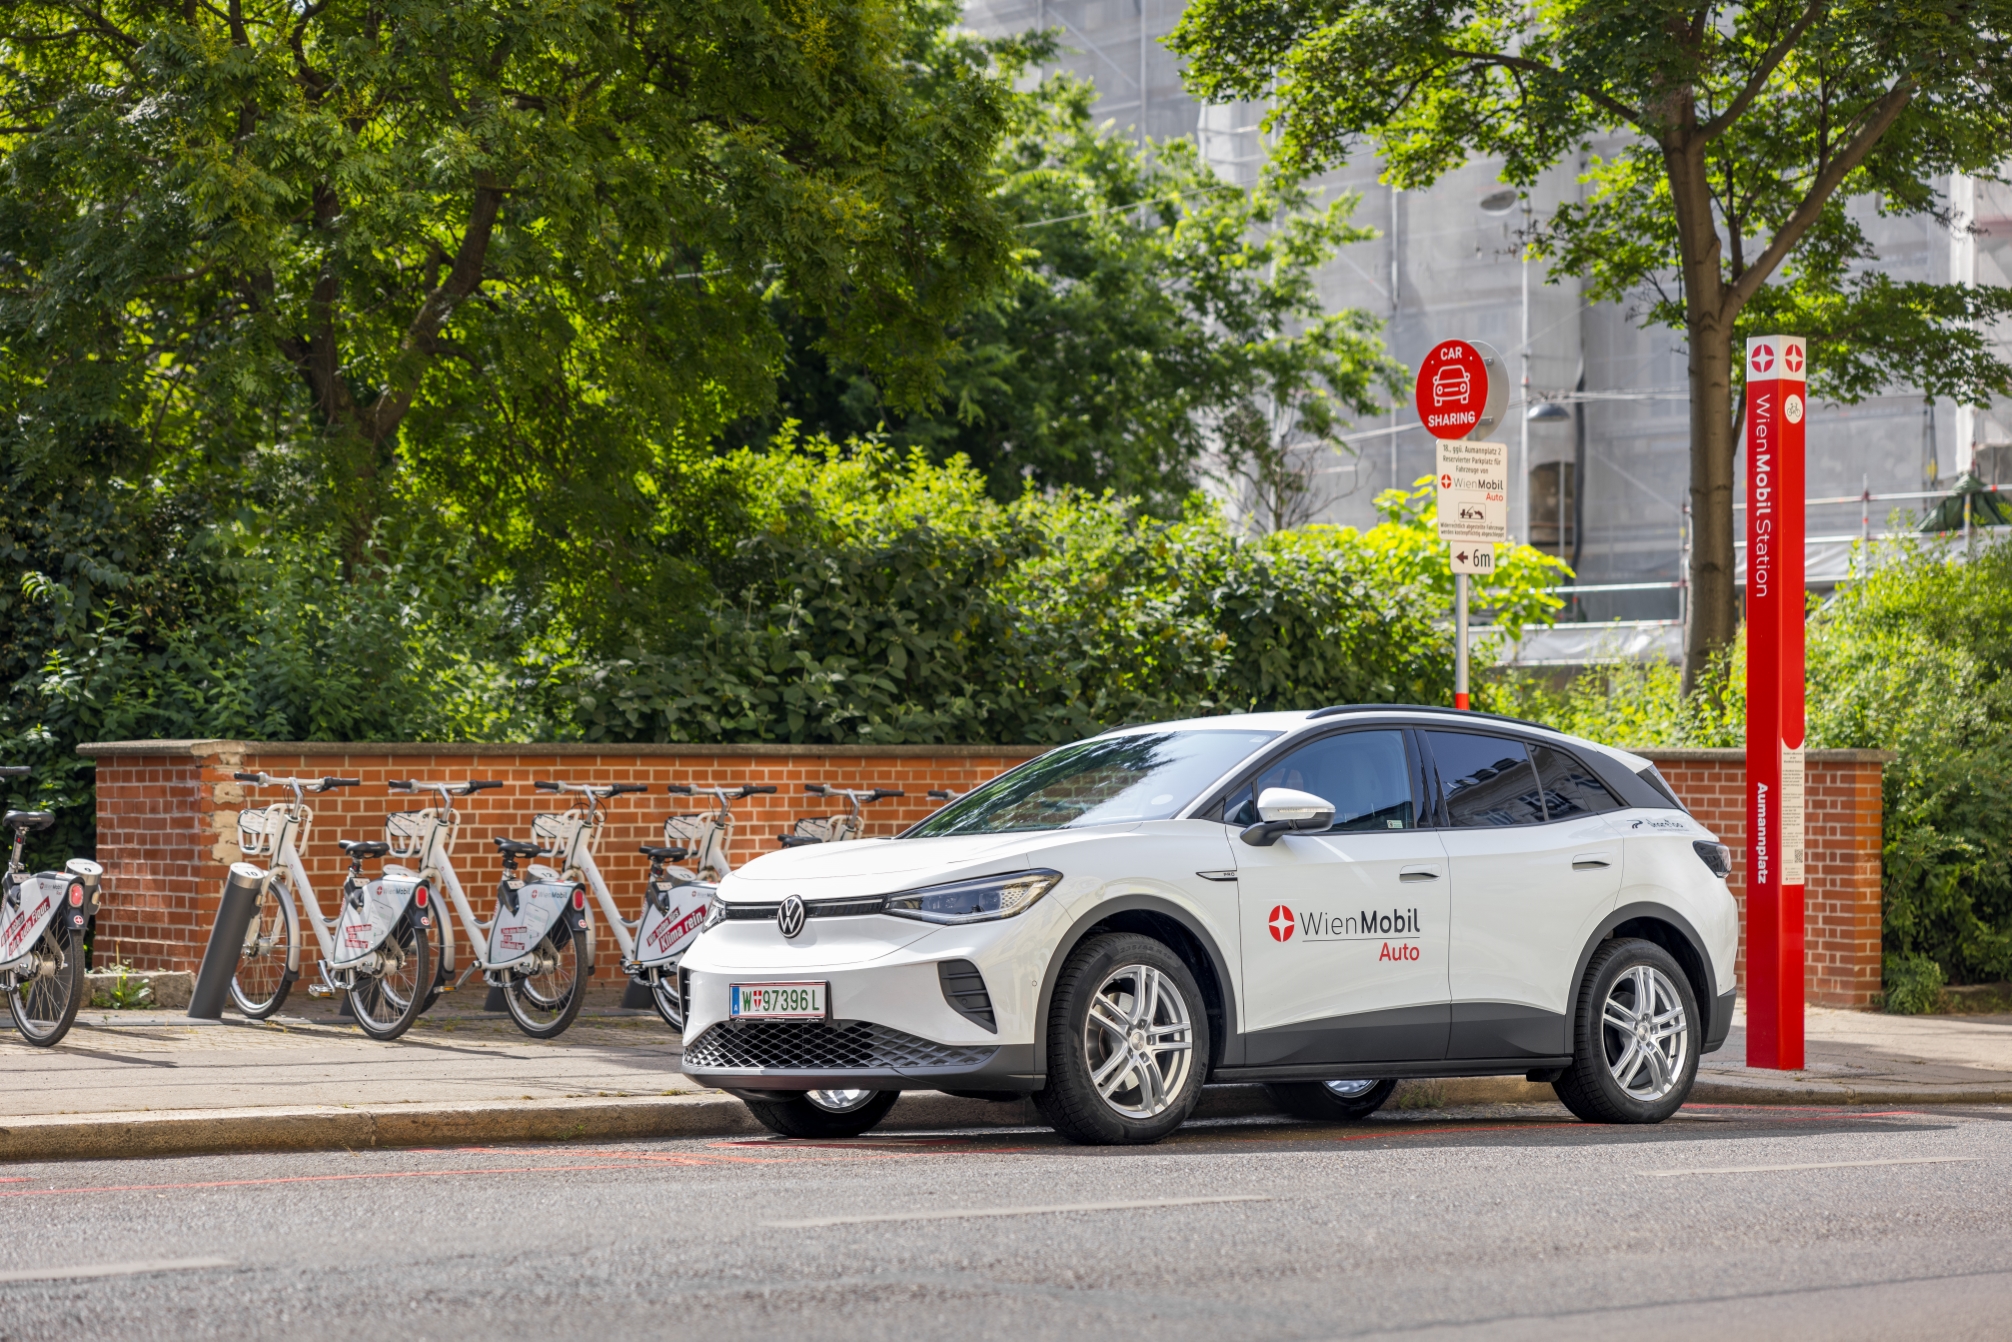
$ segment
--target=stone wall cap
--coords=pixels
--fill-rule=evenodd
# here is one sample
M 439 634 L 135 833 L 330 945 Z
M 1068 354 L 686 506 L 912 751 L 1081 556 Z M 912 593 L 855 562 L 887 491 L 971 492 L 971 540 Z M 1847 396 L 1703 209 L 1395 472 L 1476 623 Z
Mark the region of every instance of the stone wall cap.
M 1633 753 L 1655 760 L 1668 760 L 1680 762 L 1744 762 L 1747 752 L 1742 748 L 1650 747 L 1621 747 Z M 1808 763 L 1889 763 L 1898 758 L 1897 752 L 1873 749 L 1813 749 L 1806 750 L 1805 758 Z
M 94 758 L 157 756 L 206 756 L 228 750 L 257 755 L 348 756 L 430 755 L 479 756 L 537 755 L 558 756 L 658 756 L 703 755 L 737 757 L 807 756 L 817 758 L 874 757 L 968 757 L 1033 756 L 1052 747 L 1033 745 L 975 745 L 953 744 L 848 745 L 765 743 L 738 744 L 577 742 L 546 743 L 398 742 L 272 742 L 209 739 L 203 740 L 142 740 L 82 743 L 76 748 L 78 755 Z

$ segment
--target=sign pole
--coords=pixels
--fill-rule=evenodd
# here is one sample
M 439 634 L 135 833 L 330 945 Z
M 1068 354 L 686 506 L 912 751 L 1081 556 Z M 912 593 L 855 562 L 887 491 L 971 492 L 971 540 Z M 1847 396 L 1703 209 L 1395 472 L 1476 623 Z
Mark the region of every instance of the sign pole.
M 1795 336 L 1763 336 L 1747 341 L 1745 444 L 1748 480 L 1747 537 L 1747 959 L 1748 1067 L 1799 1071 L 1804 1065 L 1805 927 L 1804 798 L 1804 477 L 1806 341 Z
M 1454 707 L 1465 712 L 1470 708 L 1469 682 L 1469 574 L 1457 571 L 1454 575 L 1455 587 L 1456 652 Z

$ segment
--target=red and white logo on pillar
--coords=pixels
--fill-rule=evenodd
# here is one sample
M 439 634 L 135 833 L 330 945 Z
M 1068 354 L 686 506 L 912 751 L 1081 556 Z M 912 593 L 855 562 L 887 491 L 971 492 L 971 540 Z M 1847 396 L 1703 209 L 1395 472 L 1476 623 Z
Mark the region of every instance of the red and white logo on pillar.
M 1271 936 L 1275 941 L 1284 942 L 1290 940 L 1294 931 L 1295 921 L 1293 911 L 1287 906 L 1280 904 L 1271 910 L 1267 925 Z

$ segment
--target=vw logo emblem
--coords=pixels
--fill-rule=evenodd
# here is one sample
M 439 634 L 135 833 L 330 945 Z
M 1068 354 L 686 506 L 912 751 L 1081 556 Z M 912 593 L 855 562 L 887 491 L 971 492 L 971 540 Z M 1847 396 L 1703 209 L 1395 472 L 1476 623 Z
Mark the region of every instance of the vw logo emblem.
M 777 925 L 783 936 L 792 940 L 804 930 L 807 913 L 805 904 L 799 896 L 789 895 L 779 906 L 777 914 Z

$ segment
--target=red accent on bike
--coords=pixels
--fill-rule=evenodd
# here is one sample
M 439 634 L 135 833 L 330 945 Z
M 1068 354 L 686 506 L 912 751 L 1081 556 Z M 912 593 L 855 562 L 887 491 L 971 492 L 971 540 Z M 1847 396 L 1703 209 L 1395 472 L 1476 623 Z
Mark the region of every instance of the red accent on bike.
M 84 902 L 84 887 L 80 884 L 73 884 L 68 890 L 68 901 L 72 907 L 81 907 Z
M 586 901 L 586 893 L 584 887 L 576 887 L 572 896 L 573 907 L 577 910 L 584 909 Z
M 414 895 L 415 905 L 419 908 L 425 908 L 427 904 L 429 895 L 427 887 L 421 885 L 416 888 Z

